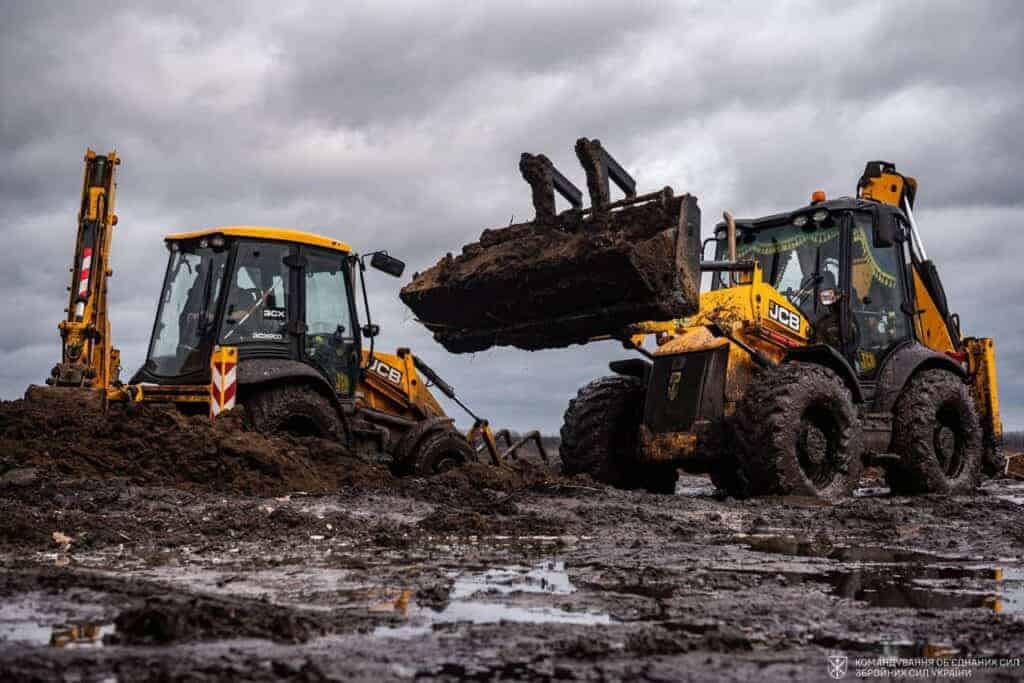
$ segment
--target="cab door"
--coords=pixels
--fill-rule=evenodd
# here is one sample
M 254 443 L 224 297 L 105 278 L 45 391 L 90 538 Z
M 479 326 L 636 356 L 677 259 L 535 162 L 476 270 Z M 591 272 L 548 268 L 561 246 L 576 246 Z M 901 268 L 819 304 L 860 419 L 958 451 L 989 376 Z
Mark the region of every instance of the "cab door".
M 881 247 L 875 246 L 873 236 L 873 221 L 870 213 L 857 212 L 854 217 L 850 242 L 849 306 L 847 310 L 849 318 L 850 361 L 862 379 L 869 380 L 875 377 L 885 358 L 894 347 L 911 338 L 912 330 L 905 302 L 907 301 L 903 259 L 899 243 Z
M 301 289 L 303 293 L 303 333 L 301 342 L 303 359 L 322 373 L 340 396 L 350 396 L 354 391 L 358 377 L 360 338 L 354 311 L 348 255 L 341 252 L 304 246 L 302 252 Z

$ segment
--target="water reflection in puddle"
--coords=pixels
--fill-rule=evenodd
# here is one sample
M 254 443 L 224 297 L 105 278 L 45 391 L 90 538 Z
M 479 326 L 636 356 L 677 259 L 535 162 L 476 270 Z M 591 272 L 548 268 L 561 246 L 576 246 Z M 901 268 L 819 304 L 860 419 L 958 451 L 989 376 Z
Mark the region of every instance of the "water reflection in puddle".
M 429 633 L 435 624 L 462 622 L 486 624 L 503 622 L 578 624 L 585 625 L 606 624 L 611 622 L 611 617 L 605 613 L 578 612 L 552 607 L 524 607 L 486 601 L 480 598 L 487 595 L 510 595 L 515 593 L 565 595 L 575 592 L 566 572 L 564 562 L 550 561 L 532 567 L 512 566 L 489 570 L 481 573 L 457 575 L 449 595 L 449 603 L 443 610 L 437 611 L 410 605 L 407 612 L 411 624 L 396 626 L 384 626 L 376 628 L 373 635 L 386 637 L 407 638 Z
M 105 622 L 105 611 L 97 601 L 102 595 L 98 593 L 76 594 L 72 599 L 55 602 L 52 596 L 38 592 L 27 592 L 6 597 L 0 605 L 0 643 L 13 642 L 31 645 L 65 648 L 102 647 L 104 636 L 115 633 L 115 624 Z
M 28 602 L 12 601 L 0 605 L 0 642 L 14 642 L 40 646 L 49 646 L 68 649 L 98 647 L 102 647 L 104 636 L 115 633 L 115 626 L 111 623 L 102 624 L 91 622 L 67 623 L 57 623 Z
M 1024 614 L 1024 569 L 1017 567 L 983 565 L 969 558 L 944 556 L 925 552 L 895 549 L 878 546 L 839 544 L 800 536 L 742 535 L 734 539 L 754 551 L 791 556 L 820 558 L 843 563 L 835 568 L 830 564 L 823 572 L 781 572 L 799 580 L 830 584 L 834 596 L 866 603 L 872 607 L 934 609 L 986 608 L 998 613 Z

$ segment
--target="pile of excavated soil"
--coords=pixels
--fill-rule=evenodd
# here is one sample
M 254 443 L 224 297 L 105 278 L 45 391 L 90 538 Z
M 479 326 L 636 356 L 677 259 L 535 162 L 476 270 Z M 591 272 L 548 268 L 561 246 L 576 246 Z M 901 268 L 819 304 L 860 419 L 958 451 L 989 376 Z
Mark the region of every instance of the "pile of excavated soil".
M 162 486 L 250 495 L 277 495 L 290 491 L 327 492 L 347 486 L 371 487 L 389 484 L 392 475 L 384 468 L 358 459 L 339 443 L 312 438 L 269 437 L 246 429 L 240 414 L 234 413 L 211 420 L 205 416 L 187 416 L 168 406 L 113 405 L 106 414 L 66 410 L 66 406 L 20 401 L 0 403 L 0 486 L 23 486 L 58 479 L 98 479 L 123 478 L 136 485 Z

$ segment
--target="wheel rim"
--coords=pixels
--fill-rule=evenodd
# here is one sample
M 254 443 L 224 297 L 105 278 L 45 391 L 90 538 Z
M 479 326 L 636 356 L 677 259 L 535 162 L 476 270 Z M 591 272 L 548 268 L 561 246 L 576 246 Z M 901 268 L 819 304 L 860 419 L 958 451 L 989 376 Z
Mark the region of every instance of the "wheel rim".
M 800 467 L 807 479 L 818 489 L 826 488 L 833 482 L 838 472 L 838 465 L 840 461 L 836 436 L 837 431 L 835 421 L 826 410 L 813 409 L 804 413 L 800 421 L 797 439 L 797 454 Z
M 317 420 L 309 416 L 300 414 L 293 414 L 288 416 L 280 422 L 276 431 L 299 437 L 326 437 L 325 431 Z
M 450 453 L 443 453 L 435 462 L 433 468 L 434 473 L 439 474 L 455 468 L 461 463 L 461 459 L 456 454 Z
M 934 451 L 944 475 L 951 479 L 956 477 L 962 472 L 964 464 L 964 431 L 961 424 L 958 411 L 952 406 L 947 406 L 940 410 L 937 416 L 933 437 Z

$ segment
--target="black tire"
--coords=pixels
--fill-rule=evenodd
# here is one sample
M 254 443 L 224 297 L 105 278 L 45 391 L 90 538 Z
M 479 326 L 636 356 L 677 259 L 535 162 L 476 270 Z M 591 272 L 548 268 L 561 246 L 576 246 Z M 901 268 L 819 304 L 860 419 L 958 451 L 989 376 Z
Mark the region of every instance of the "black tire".
M 1005 455 L 1003 451 L 1001 440 L 994 437 L 985 437 L 982 458 L 982 471 L 985 476 L 989 478 L 997 478 L 1001 477 L 1005 474 L 1007 463 Z
M 640 463 L 636 457 L 645 391 L 640 379 L 624 376 L 611 376 L 596 380 L 583 387 L 570 402 L 565 414 L 561 434 L 560 453 L 563 473 L 567 475 L 586 473 L 598 481 L 623 489 L 643 489 L 655 493 L 674 493 L 678 476 L 677 468 L 663 463 Z
M 796 495 L 836 500 L 850 495 L 859 482 L 863 469 L 860 421 L 848 389 L 834 371 L 816 364 L 792 362 L 755 376 L 739 406 L 735 418 L 736 455 L 747 490 L 738 493 L 753 495 Z
M 960 378 L 947 371 L 934 369 L 920 372 L 908 382 L 896 404 L 893 427 L 893 450 L 899 457 L 899 461 L 887 468 L 886 477 L 893 493 L 902 494 L 929 493 L 960 493 L 974 490 L 979 485 L 982 462 L 982 435 L 975 406 L 968 388 Z
M 410 457 L 413 472 L 419 476 L 432 476 L 457 467 L 475 458 L 475 451 L 465 436 L 453 429 L 439 429 L 426 434 L 419 442 Z
M 257 431 L 268 434 L 289 434 L 295 436 L 314 436 L 343 442 L 346 434 L 345 425 L 337 409 L 328 398 L 311 386 L 299 384 L 282 384 L 258 389 L 243 401 L 250 426 Z
M 708 437 L 701 448 L 707 451 L 710 462 L 708 473 L 712 482 L 721 494 L 741 499 L 751 496 L 750 486 L 745 473 L 736 455 L 733 422 L 727 419 L 720 422 L 715 429 L 709 431 Z

